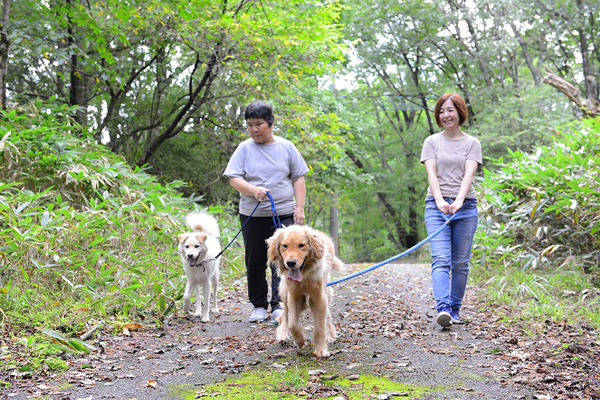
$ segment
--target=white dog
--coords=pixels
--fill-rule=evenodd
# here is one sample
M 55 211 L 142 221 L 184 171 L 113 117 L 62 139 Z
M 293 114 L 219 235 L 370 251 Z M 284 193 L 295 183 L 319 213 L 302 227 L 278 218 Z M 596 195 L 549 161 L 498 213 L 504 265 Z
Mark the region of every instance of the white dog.
M 218 239 L 219 233 L 218 223 L 214 217 L 203 213 L 189 213 L 186 218 L 186 223 L 194 231 L 178 235 L 179 249 L 187 280 L 183 301 L 184 311 L 189 311 L 191 306 L 191 298 L 195 293 L 196 299 L 196 311 L 194 315 L 201 316 L 201 322 L 210 322 L 209 314 L 211 289 L 213 297 L 212 313 L 218 314 L 217 299 L 217 294 L 219 279 L 219 259 L 215 257 L 219 254 L 221 247 Z M 201 305 L 199 289 L 202 284 L 204 305 Z

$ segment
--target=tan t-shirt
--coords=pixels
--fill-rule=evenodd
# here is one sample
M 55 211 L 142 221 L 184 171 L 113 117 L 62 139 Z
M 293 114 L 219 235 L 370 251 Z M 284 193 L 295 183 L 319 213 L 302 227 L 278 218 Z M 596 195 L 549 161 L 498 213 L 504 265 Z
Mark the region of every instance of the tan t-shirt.
M 441 191 L 443 197 L 455 198 L 458 194 L 464 177 L 466 160 L 473 160 L 482 166 L 482 153 L 480 141 L 476 138 L 467 134 L 458 139 L 448 139 L 440 133 L 429 136 L 424 142 L 420 162 L 423 163 L 429 159 L 436 159 L 437 176 Z M 476 198 L 476 194 L 472 184 L 465 198 Z M 432 197 L 433 195 L 429 186 L 427 196 Z

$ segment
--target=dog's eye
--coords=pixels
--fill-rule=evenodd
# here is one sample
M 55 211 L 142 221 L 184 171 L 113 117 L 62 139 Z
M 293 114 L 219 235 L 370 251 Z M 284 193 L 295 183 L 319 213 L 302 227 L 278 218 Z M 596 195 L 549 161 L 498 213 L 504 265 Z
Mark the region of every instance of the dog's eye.
M 282 247 L 283 249 L 287 249 L 288 245 L 287 247 L 287 244 L 283 244 Z
M 198 245 L 193 246 L 196 248 L 197 248 L 201 247 Z
M 301 249 L 305 247 L 305 244 L 301 243 L 299 244 L 299 248 L 301 248 Z

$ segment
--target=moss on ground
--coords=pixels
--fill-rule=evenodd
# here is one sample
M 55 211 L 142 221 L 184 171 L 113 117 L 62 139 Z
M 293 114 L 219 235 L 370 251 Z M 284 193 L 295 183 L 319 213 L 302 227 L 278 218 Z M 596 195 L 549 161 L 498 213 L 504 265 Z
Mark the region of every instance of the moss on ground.
M 424 394 L 437 388 L 420 387 L 393 381 L 387 378 L 368 375 L 356 375 L 353 379 L 349 379 L 350 375 L 344 376 L 333 373 L 309 373 L 320 368 L 315 365 L 292 366 L 279 370 L 259 370 L 243 373 L 219 383 L 193 388 L 174 388 L 171 394 L 172 398 L 184 400 L 193 399 L 205 399 L 217 397 L 223 397 L 234 400 L 259 400 L 312 398 L 316 396 L 320 398 L 332 398 L 344 395 L 350 400 L 368 398 L 372 395 L 390 393 L 396 394 L 405 393 L 413 399 L 422 398 Z

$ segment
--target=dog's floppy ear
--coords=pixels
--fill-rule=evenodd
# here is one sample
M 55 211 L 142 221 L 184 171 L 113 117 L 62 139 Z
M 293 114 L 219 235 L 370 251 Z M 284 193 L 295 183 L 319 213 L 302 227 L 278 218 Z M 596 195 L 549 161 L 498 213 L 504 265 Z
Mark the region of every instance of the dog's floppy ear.
M 207 234 L 200 232 L 196 233 L 195 233 L 194 237 L 195 235 L 196 239 L 201 243 L 204 243 L 207 239 L 208 238 Z
M 312 233 L 310 235 L 309 233 L 310 255 L 313 260 L 317 260 L 321 259 L 324 255 L 325 251 L 325 245 L 319 235 Z
M 186 240 L 187 237 L 187 234 L 183 233 L 184 234 L 179 234 L 177 238 L 180 245 L 182 243 Z
M 281 263 L 282 258 L 279 249 L 280 245 L 279 244 L 283 233 L 281 230 L 277 230 L 270 238 L 266 240 L 267 246 L 267 251 L 268 261 L 271 265 L 275 264 L 278 267 Z

